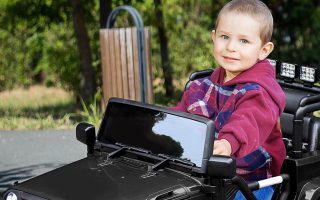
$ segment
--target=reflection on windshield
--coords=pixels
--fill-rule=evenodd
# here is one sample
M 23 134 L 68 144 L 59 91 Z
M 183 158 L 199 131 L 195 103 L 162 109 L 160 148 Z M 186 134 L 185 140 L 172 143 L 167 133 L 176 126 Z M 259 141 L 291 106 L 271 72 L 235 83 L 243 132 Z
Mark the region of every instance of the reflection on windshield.
M 201 122 L 154 110 L 125 104 L 111 103 L 113 104 L 108 105 L 107 121 L 105 125 L 102 129 L 102 134 L 99 139 L 102 141 L 107 141 L 113 143 L 120 143 L 132 146 L 143 148 L 147 150 L 151 150 L 153 154 L 164 154 L 189 160 L 194 163 L 199 167 L 201 167 L 206 133 L 206 124 Z
M 178 157 L 185 159 L 189 159 L 193 162 L 198 166 L 201 166 L 201 162 L 203 154 L 203 150 L 205 141 L 206 125 L 202 123 L 188 119 L 169 114 L 164 114 L 164 119 L 156 122 L 152 129 L 153 133 L 157 135 L 167 136 L 171 138 L 178 143 L 182 148 L 182 153 Z

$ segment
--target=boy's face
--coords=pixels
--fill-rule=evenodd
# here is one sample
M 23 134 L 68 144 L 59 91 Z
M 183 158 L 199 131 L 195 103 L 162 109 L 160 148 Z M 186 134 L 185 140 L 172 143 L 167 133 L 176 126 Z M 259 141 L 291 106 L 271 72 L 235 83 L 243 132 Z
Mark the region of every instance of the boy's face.
M 259 22 L 252 17 L 248 15 L 235 13 L 228 13 L 221 16 L 219 23 L 216 30 L 212 32 L 212 38 L 214 42 L 214 56 L 219 65 L 226 70 L 227 80 L 229 80 L 233 78 L 242 72 L 248 69 L 254 65 L 258 60 L 262 60 L 266 58 L 273 49 L 273 44 L 269 42 L 263 45 L 260 36 L 260 27 Z

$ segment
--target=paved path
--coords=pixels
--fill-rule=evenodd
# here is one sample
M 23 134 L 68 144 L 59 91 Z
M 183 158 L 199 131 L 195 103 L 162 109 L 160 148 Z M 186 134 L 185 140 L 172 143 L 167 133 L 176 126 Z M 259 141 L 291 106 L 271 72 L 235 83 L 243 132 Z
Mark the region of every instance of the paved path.
M 75 130 L 66 130 L 62 131 L 52 130 L 46 130 L 44 131 L 0 131 L 0 193 L 8 187 L 8 186 L 16 181 L 22 181 L 41 174 L 77 160 L 86 157 L 86 146 L 78 141 L 76 139 Z

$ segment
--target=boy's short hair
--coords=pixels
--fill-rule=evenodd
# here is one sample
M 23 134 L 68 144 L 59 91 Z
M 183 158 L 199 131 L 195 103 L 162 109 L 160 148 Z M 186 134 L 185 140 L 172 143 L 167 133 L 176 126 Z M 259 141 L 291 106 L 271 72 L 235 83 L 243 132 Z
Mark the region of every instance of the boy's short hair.
M 260 24 L 260 39 L 262 40 L 262 44 L 264 44 L 271 41 L 272 34 L 273 30 L 273 18 L 271 13 L 269 9 L 262 1 L 258 0 L 232 0 L 223 7 L 220 11 L 216 21 L 216 29 L 218 25 L 220 20 L 223 15 L 227 13 L 234 12 L 242 14 L 247 14 L 257 19 Z

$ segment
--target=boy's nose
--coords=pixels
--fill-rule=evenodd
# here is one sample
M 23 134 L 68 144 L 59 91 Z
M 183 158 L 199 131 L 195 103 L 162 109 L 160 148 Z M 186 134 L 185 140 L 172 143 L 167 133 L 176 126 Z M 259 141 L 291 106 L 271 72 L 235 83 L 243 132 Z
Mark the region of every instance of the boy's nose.
M 235 41 L 231 40 L 229 40 L 227 44 L 226 49 L 229 51 L 236 51 Z

